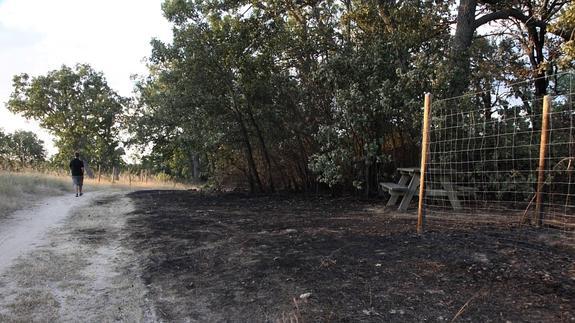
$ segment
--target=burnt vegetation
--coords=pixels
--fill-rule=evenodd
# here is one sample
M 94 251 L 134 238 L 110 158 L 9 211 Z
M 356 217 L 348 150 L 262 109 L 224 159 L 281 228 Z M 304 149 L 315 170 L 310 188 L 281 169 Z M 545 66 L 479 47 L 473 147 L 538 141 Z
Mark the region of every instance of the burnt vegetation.
M 187 318 L 206 320 L 272 321 L 296 317 L 308 321 L 448 321 L 457 316 L 461 321 L 567 321 L 575 318 L 574 252 L 572 248 L 543 241 L 552 235 L 527 227 L 521 228 L 514 224 L 455 225 L 447 220 L 431 220 L 426 235 L 414 234 L 415 218 L 382 211 L 378 201 L 349 198 L 274 196 L 258 196 L 239 194 L 206 194 L 182 191 L 142 191 L 129 195 L 138 207 L 129 222 L 131 247 L 139 254 L 144 278 L 163 319 L 180 320 Z

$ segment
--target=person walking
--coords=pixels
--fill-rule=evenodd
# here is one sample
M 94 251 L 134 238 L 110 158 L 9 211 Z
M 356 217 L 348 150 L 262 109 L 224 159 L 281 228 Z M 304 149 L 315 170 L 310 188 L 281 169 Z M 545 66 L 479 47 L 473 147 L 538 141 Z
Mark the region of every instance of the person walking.
M 77 151 L 75 154 L 75 158 L 71 161 L 69 166 L 71 171 L 72 180 L 75 187 L 75 189 L 76 197 L 81 196 L 83 195 L 82 191 L 83 181 L 84 169 L 84 165 L 83 161 L 79 159 L 80 154 Z

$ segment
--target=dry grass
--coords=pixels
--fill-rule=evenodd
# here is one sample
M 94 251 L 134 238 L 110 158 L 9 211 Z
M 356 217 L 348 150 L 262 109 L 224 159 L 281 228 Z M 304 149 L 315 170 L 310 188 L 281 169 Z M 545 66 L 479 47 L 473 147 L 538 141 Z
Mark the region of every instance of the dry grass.
M 145 181 L 141 181 L 135 176 L 131 178 L 127 176 L 120 176 L 119 180 L 111 181 L 110 177 L 102 177 L 99 181 L 97 176 L 93 178 L 85 177 L 83 183 L 91 185 L 109 187 L 115 187 L 123 189 L 133 190 L 146 189 L 193 189 L 199 187 L 196 185 L 179 183 L 171 181 L 162 181 L 153 179 L 149 179 Z
M 90 177 L 88 173 L 84 176 L 84 185 L 93 185 L 98 187 L 115 188 L 131 190 L 144 189 L 198 189 L 202 184 L 194 183 L 182 183 L 167 179 L 160 175 L 151 175 L 143 177 L 135 174 L 131 174 L 127 172 L 122 172 L 117 178 L 113 180 L 110 174 L 102 174 L 99 178 L 97 173 Z M 46 176 L 50 176 L 56 178 L 62 178 L 69 181 L 70 176 L 68 172 L 60 171 L 58 172 L 48 172 Z
M 44 174 L 32 172 L 6 172 L 0 171 L 0 219 L 15 211 L 24 208 L 45 197 L 55 196 L 73 192 L 73 188 L 70 176 L 59 175 L 55 174 Z M 122 176 L 117 180 L 112 183 L 110 178 L 102 177 L 100 181 L 96 178 L 92 178 L 84 177 L 85 191 L 97 191 L 103 189 L 126 190 L 157 189 L 186 189 L 195 188 L 195 186 L 165 181 L 159 181 L 152 178 L 140 182 L 137 177 L 130 178 L 126 176 Z
M 72 187 L 71 182 L 63 179 L 39 174 L 25 173 L 0 172 L 0 218 L 5 216 L 14 211 L 23 208 L 40 199 L 45 197 L 59 195 L 72 191 Z

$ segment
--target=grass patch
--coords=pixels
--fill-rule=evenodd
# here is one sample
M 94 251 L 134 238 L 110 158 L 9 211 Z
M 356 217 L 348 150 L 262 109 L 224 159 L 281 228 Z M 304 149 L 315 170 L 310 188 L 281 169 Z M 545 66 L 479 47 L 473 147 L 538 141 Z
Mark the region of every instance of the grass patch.
M 0 218 L 5 216 L 17 210 L 27 206 L 36 201 L 44 197 L 60 195 L 68 192 L 72 192 L 72 186 L 71 181 L 39 174 L 21 173 L 12 173 L 0 172 Z

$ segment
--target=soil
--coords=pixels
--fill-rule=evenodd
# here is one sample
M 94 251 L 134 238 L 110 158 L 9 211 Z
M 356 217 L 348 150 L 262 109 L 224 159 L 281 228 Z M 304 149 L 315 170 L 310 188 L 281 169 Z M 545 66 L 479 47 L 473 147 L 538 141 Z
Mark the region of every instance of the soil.
M 12 239 L 18 231 L 26 238 L 20 248 L 16 242 L 10 262 L 5 259 L 0 274 L 0 322 L 76 322 L 80 317 L 83 322 L 417 322 L 463 321 L 484 322 L 575 322 L 575 249 L 569 240 L 551 231 L 518 226 L 510 217 L 469 215 L 456 218 L 448 213 L 429 219 L 424 236 L 415 234 L 415 214 L 397 213 L 385 208 L 382 200 L 274 195 L 212 194 L 189 191 L 143 191 L 127 194 L 121 191 L 102 191 L 84 200 L 54 200 L 36 209 L 15 213 L 0 237 Z M 27 237 L 26 228 L 36 228 L 37 233 Z
M 429 221 L 424 235 L 415 234 L 415 216 L 398 214 L 385 209 L 381 200 L 273 195 L 265 196 L 237 194 L 207 194 L 190 191 L 142 191 L 129 194 L 135 209 L 126 220 L 121 246 L 137 254 L 137 267 L 155 309 L 155 319 L 162 321 L 314 322 L 318 321 L 357 322 L 471 321 L 476 322 L 575 322 L 575 249 L 554 233 L 517 225 L 513 222 L 499 223 L 492 221 L 450 221 L 438 218 Z M 101 233 L 92 231 L 81 233 L 89 240 Z
M 27 251 L 19 247 L 20 256 L 12 260 L 0 274 L 0 322 L 157 322 L 153 305 L 147 298 L 147 288 L 142 283 L 136 255 L 126 242 L 125 223 L 133 209 L 131 202 L 123 192 L 107 191 L 87 194 L 81 199 L 63 197 L 48 201 L 46 205 L 13 214 L 14 223 L 10 228 L 26 238 Z M 27 235 L 24 230 L 28 227 L 45 229 L 42 235 Z M 20 218 L 23 213 L 36 215 L 31 218 Z

